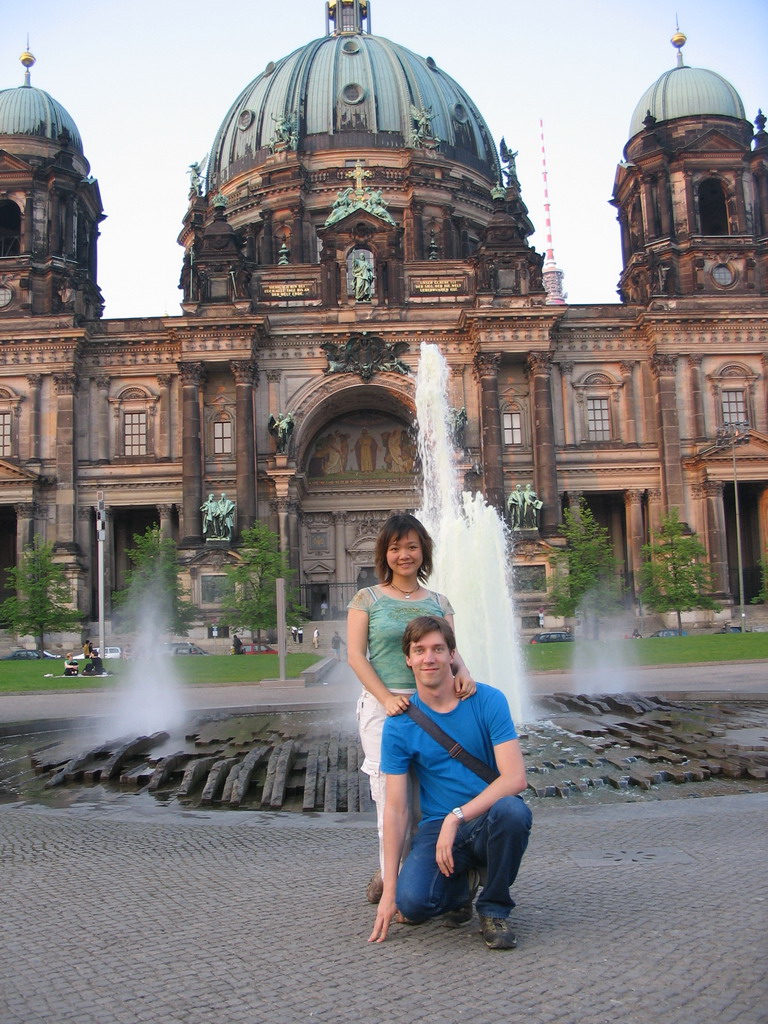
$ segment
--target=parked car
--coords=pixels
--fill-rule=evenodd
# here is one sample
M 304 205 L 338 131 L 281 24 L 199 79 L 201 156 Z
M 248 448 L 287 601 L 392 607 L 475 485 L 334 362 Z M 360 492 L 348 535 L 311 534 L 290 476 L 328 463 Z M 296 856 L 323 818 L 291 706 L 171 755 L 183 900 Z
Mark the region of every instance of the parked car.
M 656 638 L 669 637 L 684 636 L 688 635 L 686 631 L 679 631 L 675 629 L 660 629 L 650 635 L 650 638 Z
M 241 646 L 240 653 L 244 655 L 247 654 L 258 654 L 267 653 L 274 654 L 278 653 L 276 649 L 269 644 L 264 642 L 257 643 L 255 642 L 243 642 Z
M 206 655 L 209 653 L 193 643 L 185 642 L 170 642 L 164 643 L 161 647 L 161 653 L 173 656 L 202 655 Z
M 730 623 L 726 623 L 714 632 L 717 634 L 738 633 L 742 633 L 742 627 L 739 625 L 735 625 Z
M 118 646 L 113 646 L 111 647 L 105 647 L 105 653 L 102 660 L 111 659 L 118 659 L 122 657 L 122 648 Z M 74 656 L 73 660 L 82 660 L 87 657 L 81 653 Z M 98 648 L 94 648 L 94 653 L 97 657 L 99 653 Z
M 60 659 L 61 655 L 46 651 L 42 651 L 27 649 L 17 649 L 4 656 L 1 660 L 29 660 L 45 658 L 52 659 Z
M 569 631 L 551 631 L 539 633 L 532 637 L 529 642 L 532 644 L 537 644 L 559 642 L 574 642 L 574 637 Z

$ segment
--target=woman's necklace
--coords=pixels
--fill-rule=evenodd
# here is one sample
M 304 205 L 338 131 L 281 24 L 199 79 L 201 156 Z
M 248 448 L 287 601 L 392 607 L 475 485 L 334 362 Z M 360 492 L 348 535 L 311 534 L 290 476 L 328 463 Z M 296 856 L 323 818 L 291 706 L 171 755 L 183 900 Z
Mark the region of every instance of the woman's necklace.
M 406 599 L 410 599 L 411 595 L 415 593 L 421 589 L 421 585 L 417 582 L 417 586 L 413 590 L 409 591 L 403 590 L 391 581 L 390 584 L 391 587 L 403 595 Z

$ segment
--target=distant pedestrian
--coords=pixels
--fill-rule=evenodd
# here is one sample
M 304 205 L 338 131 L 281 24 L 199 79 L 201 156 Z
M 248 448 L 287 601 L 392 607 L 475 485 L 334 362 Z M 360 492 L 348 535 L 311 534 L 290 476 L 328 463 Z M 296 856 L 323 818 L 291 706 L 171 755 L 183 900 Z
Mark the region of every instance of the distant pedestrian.
M 294 625 L 294 626 L 291 627 L 291 633 L 294 643 L 297 641 L 298 627 Z
M 233 638 L 232 649 L 234 655 L 240 655 L 242 652 L 242 642 L 236 633 Z
M 538 611 L 539 628 L 543 628 L 544 624 L 544 618 L 545 610 L 542 606 Z
M 92 657 L 94 652 L 93 646 L 90 639 L 86 638 L 84 642 L 82 647 L 84 659 L 88 659 Z
M 298 627 L 297 634 L 298 642 L 299 644 L 303 644 L 303 640 L 304 636 L 302 627 Z
M 331 641 L 331 647 L 334 654 L 335 660 L 340 661 L 340 652 L 341 646 L 344 642 L 337 631 L 335 631 Z
M 321 618 L 325 619 L 327 615 L 328 610 L 328 606 L 327 601 L 323 600 L 320 606 Z
M 319 636 L 320 638 L 319 628 L 315 627 L 312 638 L 312 644 L 314 649 L 317 650 L 319 646 Z

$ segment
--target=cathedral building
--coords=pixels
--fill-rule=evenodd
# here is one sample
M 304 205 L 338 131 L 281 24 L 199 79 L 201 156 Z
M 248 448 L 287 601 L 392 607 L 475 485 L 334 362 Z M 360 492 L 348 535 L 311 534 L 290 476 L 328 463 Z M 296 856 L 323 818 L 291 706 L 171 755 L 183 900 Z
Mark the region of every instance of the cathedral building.
M 528 244 L 533 230 L 510 149 L 496 144 L 472 98 L 434 61 L 370 32 L 371 0 L 327 0 L 325 34 L 266 67 L 239 94 L 217 130 L 207 167 L 192 166 L 188 209 L 181 228 L 181 315 L 104 320 L 96 259 L 102 204 L 75 121 L 59 102 L 32 83 L 33 55 L 24 53 L 25 82 L 0 94 L 0 567 L 14 565 L 36 534 L 52 542 L 85 617 L 96 612 L 96 507 L 105 508 L 107 591 L 121 587 L 132 537 L 154 522 L 175 541 L 200 624 L 216 622 L 225 565 L 236 559 L 239 533 L 259 518 L 277 531 L 313 619 L 324 603 L 341 615 L 352 592 L 372 578 L 374 536 L 388 514 L 418 505 L 414 385 L 421 342 L 439 345 L 450 367 L 449 400 L 456 413 L 455 459 L 467 485 L 503 511 L 517 484 L 531 486 L 542 505 L 536 521 L 516 524 L 511 543 L 524 622 L 546 599 L 551 546 L 561 544 L 562 511 L 583 496 L 610 534 L 632 595 L 642 548 L 672 506 L 706 546 L 722 600 L 737 597 L 736 494 L 747 600 L 758 587 L 757 562 L 768 547 L 768 140 L 762 113 L 752 125 L 733 86 L 715 72 L 685 65 L 682 33 L 672 37 L 678 60 L 637 101 L 613 189 L 621 242 L 620 302 L 578 306 L 547 290 L 544 258 Z M 219 501 L 230 509 L 228 529 L 211 530 Z

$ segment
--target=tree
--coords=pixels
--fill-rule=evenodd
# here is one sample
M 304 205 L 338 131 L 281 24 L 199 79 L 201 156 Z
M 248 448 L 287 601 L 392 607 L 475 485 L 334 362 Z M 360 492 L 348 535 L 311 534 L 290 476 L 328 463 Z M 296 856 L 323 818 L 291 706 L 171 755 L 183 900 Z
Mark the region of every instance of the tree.
M 240 561 L 235 565 L 226 567 L 227 580 L 222 604 L 221 621 L 235 628 L 245 629 L 258 636 L 261 630 L 274 629 L 277 624 L 276 591 L 276 579 L 281 578 L 290 579 L 292 574 L 285 555 L 279 551 L 277 535 L 262 522 L 256 521 L 252 526 L 242 531 L 239 553 Z M 292 594 L 286 593 L 286 605 L 291 615 L 303 617 L 303 611 L 296 602 Z
M 571 617 L 579 611 L 587 620 L 592 619 L 595 638 L 599 633 L 600 618 L 610 611 L 615 610 L 621 599 L 622 590 L 617 560 L 614 556 L 608 530 L 599 524 L 584 499 L 580 499 L 576 509 L 565 509 L 562 532 L 566 540 L 566 549 L 553 555 L 551 560 L 557 571 L 551 594 L 554 614 Z
M 752 598 L 751 603 L 755 604 L 764 603 L 768 603 L 768 550 L 759 561 L 761 584 L 759 592 Z
M 176 544 L 171 538 L 162 537 L 158 525 L 147 528 L 144 534 L 133 536 L 135 547 L 126 552 L 132 564 L 126 575 L 126 588 L 113 594 L 113 604 L 120 612 L 127 627 L 135 631 L 151 617 L 154 632 L 168 630 L 176 634 L 186 635 L 195 616 L 195 608 L 186 598 L 179 576 L 179 568 Z
M 678 508 L 672 507 L 662 520 L 656 539 L 642 548 L 644 561 L 640 568 L 640 581 L 642 598 L 647 607 L 656 612 L 676 611 L 677 617 L 677 629 L 682 632 L 681 612 L 697 608 L 716 609 L 720 606 L 710 595 L 714 585 L 714 572 L 709 564 L 700 560 L 706 557 L 706 550 L 695 535 L 689 534 L 687 524 L 680 522 Z
M 5 600 L 0 607 L 0 616 L 16 634 L 29 634 L 35 637 L 40 650 L 44 650 L 44 640 L 46 633 L 79 629 L 82 619 L 81 614 L 72 607 L 72 587 L 62 567 L 55 563 L 53 556 L 53 545 L 42 541 L 36 536 L 33 545 L 25 549 L 20 564 L 7 570 L 7 585 L 16 591 L 16 595 Z

